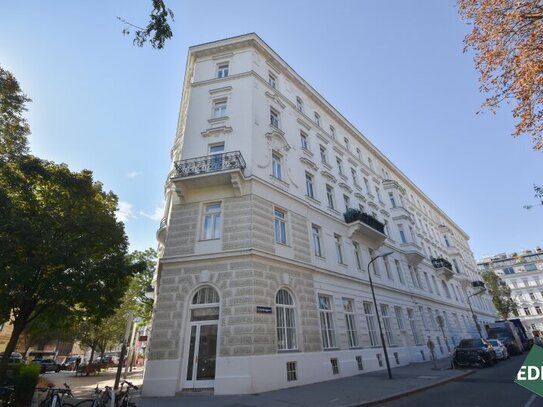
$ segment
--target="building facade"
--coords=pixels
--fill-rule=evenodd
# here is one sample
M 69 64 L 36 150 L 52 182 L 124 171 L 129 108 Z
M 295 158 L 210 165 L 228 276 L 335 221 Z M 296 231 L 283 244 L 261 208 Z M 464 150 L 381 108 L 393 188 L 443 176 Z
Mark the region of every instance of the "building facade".
M 158 231 L 159 259 L 156 281 L 156 300 L 144 378 L 144 395 L 163 396 L 197 388 L 212 388 L 215 394 L 253 393 L 327 380 L 386 368 L 367 275 L 371 272 L 392 367 L 429 359 L 428 336 L 436 344 L 437 356 L 444 358 L 461 337 L 477 335 L 466 300 L 474 291 L 471 283 L 480 279 L 468 242 L 469 236 L 284 61 L 255 34 L 249 34 L 189 48 L 176 140 L 171 151 L 172 166 L 165 185 L 165 216 Z M 496 314 L 488 295 L 472 297 L 473 309 L 480 321 L 493 321 Z M 368 262 L 379 253 L 389 252 L 393 254 L 377 260 L 369 271 Z
M 539 247 L 533 250 L 525 250 L 508 254 L 503 253 L 490 257 L 485 258 L 477 263 L 480 272 L 491 271 L 497 274 L 505 284 L 509 286 L 511 290 L 511 297 L 515 302 L 517 307 L 515 313 L 510 317 L 519 317 L 528 332 L 537 331 L 543 331 L 543 250 Z

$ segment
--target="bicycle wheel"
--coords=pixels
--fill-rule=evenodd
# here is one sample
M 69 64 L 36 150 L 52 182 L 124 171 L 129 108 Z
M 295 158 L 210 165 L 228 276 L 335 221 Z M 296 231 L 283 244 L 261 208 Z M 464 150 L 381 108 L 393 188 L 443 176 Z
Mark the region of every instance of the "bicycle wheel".
M 94 404 L 95 400 L 93 399 L 86 399 L 78 402 L 73 406 L 76 407 L 93 407 L 98 405 L 99 404 Z

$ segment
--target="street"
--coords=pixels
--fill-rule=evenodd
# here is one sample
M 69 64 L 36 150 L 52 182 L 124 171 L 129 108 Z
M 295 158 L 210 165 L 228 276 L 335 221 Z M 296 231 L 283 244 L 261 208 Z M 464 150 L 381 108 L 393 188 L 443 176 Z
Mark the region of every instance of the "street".
M 379 404 L 379 406 L 393 407 L 408 406 L 429 407 L 439 405 L 439 407 L 481 407 L 490 406 L 494 407 L 507 406 L 543 407 L 543 399 L 513 382 L 515 376 L 528 353 L 498 363 L 493 367 L 481 369 L 475 369 L 475 373 L 461 379 L 406 397 L 386 403 Z

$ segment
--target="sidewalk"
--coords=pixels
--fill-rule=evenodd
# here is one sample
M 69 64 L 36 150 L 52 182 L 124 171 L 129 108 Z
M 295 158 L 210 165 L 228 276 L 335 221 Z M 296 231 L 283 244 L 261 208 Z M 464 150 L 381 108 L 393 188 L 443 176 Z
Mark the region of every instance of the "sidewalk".
M 405 395 L 454 380 L 473 373 L 469 370 L 448 370 L 449 361 L 447 358 L 437 361 L 438 370 L 432 370 L 432 362 L 418 363 L 392 369 L 393 380 L 389 379 L 386 370 L 329 381 L 252 395 L 215 396 L 195 393 L 173 397 L 155 398 L 149 398 L 143 397 L 139 399 L 138 407 L 171 407 L 175 406 L 192 407 L 271 407 L 316 406 L 337 407 L 366 406 Z

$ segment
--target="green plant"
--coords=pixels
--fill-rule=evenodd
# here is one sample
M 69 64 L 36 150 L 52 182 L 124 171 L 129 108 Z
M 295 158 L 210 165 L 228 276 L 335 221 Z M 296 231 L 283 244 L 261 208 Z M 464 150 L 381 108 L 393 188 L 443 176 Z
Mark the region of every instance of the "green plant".
M 14 381 L 15 389 L 14 393 L 16 406 L 20 407 L 31 406 L 34 391 L 38 381 L 40 370 L 40 366 L 37 364 L 21 364 L 17 366 Z

